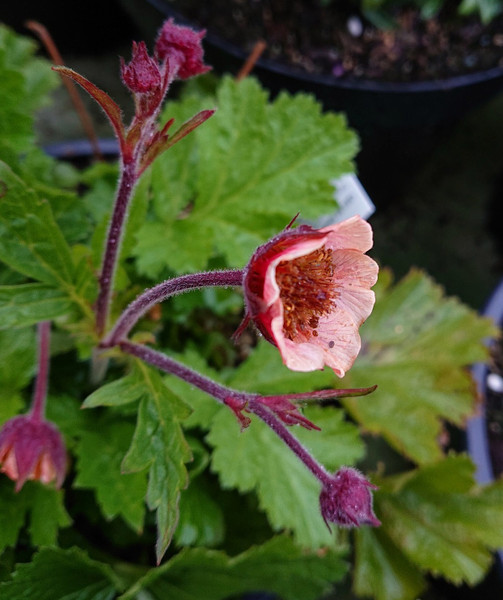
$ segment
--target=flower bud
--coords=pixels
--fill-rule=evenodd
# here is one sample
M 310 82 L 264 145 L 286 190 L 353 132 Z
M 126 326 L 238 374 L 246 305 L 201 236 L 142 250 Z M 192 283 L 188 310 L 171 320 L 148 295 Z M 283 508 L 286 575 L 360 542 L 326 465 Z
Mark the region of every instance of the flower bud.
M 201 43 L 201 39 L 205 36 L 205 31 L 196 32 L 188 27 L 175 25 L 173 19 L 169 19 L 164 24 L 159 33 L 155 48 L 156 53 L 160 61 L 169 60 L 170 68 L 177 71 L 177 77 L 181 79 L 186 79 L 207 72 L 211 68 L 203 64 L 203 49 Z
M 155 93 L 160 89 L 162 82 L 162 76 L 157 61 L 149 56 L 145 43 L 141 41 L 138 45 L 133 41 L 132 58 L 131 62 L 127 65 L 121 58 L 121 73 L 124 84 L 134 93 Z
M 373 511 L 373 499 L 371 490 L 378 488 L 369 482 L 358 470 L 348 467 L 342 467 L 334 474 L 330 483 L 325 485 L 320 495 L 320 506 L 322 515 L 328 528 L 330 529 L 329 523 L 334 523 L 342 527 L 358 527 L 365 524 L 379 527 L 380 523 Z
M 64 442 L 58 429 L 47 421 L 34 418 L 30 415 L 21 415 L 13 418 L 6 422 L 0 431 L 0 471 L 16 482 L 16 491 L 19 491 L 28 479 L 36 479 L 45 484 L 55 480 L 57 488 L 61 486 L 65 475 L 67 458 Z

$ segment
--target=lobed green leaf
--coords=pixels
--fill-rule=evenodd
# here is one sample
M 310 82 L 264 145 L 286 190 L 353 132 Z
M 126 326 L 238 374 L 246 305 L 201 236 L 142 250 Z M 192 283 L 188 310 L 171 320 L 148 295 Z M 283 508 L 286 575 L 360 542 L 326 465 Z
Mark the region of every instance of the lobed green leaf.
M 315 600 L 330 590 L 332 583 L 341 580 L 347 569 L 340 551 L 328 550 L 321 555 L 306 552 L 296 547 L 287 536 L 273 538 L 262 546 L 254 547 L 232 558 L 221 552 L 203 549 L 185 550 L 160 567 L 147 573 L 137 584 L 121 597 L 121 600 L 132 599 L 141 590 L 145 590 L 153 600 L 164 600 L 168 598 L 177 598 L 185 600 L 221 600 L 250 591 L 266 591 L 278 594 L 285 600 Z
M 37 598 L 37 600 L 112 600 L 122 585 L 108 565 L 92 560 L 82 551 L 76 548 L 65 550 L 53 548 L 43 548 L 35 555 L 30 563 L 18 564 L 11 580 L 0 584 L 0 595 L 3 600 L 20 600 L 28 598 Z
M 158 373 L 138 361 L 137 366 L 139 374 L 142 378 L 143 392 L 139 407 L 136 427 L 132 441 L 122 464 L 122 470 L 126 473 L 135 473 L 148 469 L 148 486 L 146 500 L 150 509 L 156 511 L 156 516 L 158 535 L 156 546 L 157 559 L 160 561 L 170 542 L 178 521 L 178 507 L 181 490 L 187 486 L 188 480 L 185 463 L 191 460 L 191 452 L 182 432 L 180 421 L 187 417 L 190 411 L 187 405 L 181 402 L 167 387 Z
M 313 218 L 334 210 L 333 189 L 328 181 L 342 174 L 353 170 L 352 159 L 357 149 L 356 136 L 347 129 L 343 115 L 322 114 L 320 106 L 311 96 L 282 94 L 273 103 L 268 103 L 267 94 L 253 78 L 238 82 L 226 77 L 218 89 L 216 101 L 209 97 L 196 99 L 191 97 L 176 105 L 167 105 L 168 116 L 189 115 L 215 101 L 218 107 L 216 114 L 186 139 L 172 148 L 153 165 L 152 180 L 154 216 L 138 233 L 135 253 L 140 271 L 151 277 L 157 277 L 167 266 L 177 272 L 203 269 L 213 255 L 223 255 L 230 266 L 242 267 L 257 246 L 286 226 L 299 210 L 304 218 Z
M 76 448 L 77 462 L 77 476 L 74 483 L 75 487 L 95 490 L 97 500 L 105 517 L 110 520 L 120 515 L 132 529 L 138 532 L 142 530 L 145 513 L 145 506 L 144 501 L 147 489 L 147 472 L 121 473 L 121 464 L 132 438 L 134 426 L 126 422 L 107 422 L 102 419 L 96 426 L 97 430 L 82 433 Z
M 451 455 L 445 459 L 404 474 L 378 480 L 380 488 L 375 494 L 375 511 L 382 524 L 379 530 L 357 530 L 355 588 L 359 593 L 372 596 L 379 600 L 414 600 L 424 584 L 421 574 L 426 573 L 443 577 L 458 585 L 462 583 L 473 585 L 482 579 L 492 561 L 492 552 L 503 545 L 501 502 L 503 498 L 503 481 L 484 487 L 476 486 L 473 476 L 474 467 L 468 457 Z
M 374 312 L 362 328 L 363 349 L 359 358 L 344 380 L 344 387 L 359 387 L 377 384 L 379 388 L 370 397 L 344 399 L 343 403 L 353 417 L 372 433 L 379 433 L 395 448 L 413 460 L 421 464 L 442 458 L 442 450 L 439 441 L 444 419 L 460 427 L 473 412 L 475 400 L 472 381 L 467 367 L 472 363 L 485 359 L 488 353 L 482 341 L 496 332 L 490 321 L 481 317 L 454 298 L 444 299 L 442 289 L 421 272 L 414 271 L 394 286 L 379 290 Z

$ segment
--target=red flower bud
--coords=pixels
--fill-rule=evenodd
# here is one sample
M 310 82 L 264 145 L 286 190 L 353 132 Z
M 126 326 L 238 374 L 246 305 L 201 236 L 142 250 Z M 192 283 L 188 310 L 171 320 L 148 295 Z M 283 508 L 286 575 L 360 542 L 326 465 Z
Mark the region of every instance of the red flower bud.
M 186 79 L 207 72 L 211 67 L 203 64 L 203 49 L 201 43 L 201 39 L 205 36 L 205 31 L 197 32 L 187 27 L 175 25 L 173 19 L 169 19 L 163 26 L 159 33 L 155 48 L 156 54 L 161 61 L 168 60 L 170 69 L 175 69 L 177 78 Z
M 377 282 L 378 265 L 364 253 L 372 247 L 372 230 L 368 223 L 357 216 L 318 230 L 305 225 L 286 230 L 256 250 L 245 270 L 244 287 L 247 312 L 264 336 L 278 348 L 287 367 L 299 371 L 309 371 L 329 366 L 340 378 L 351 367 L 362 346 L 358 330 L 372 310 L 375 298 L 370 288 Z
M 380 522 L 376 517 L 373 511 L 373 500 L 371 490 L 378 488 L 369 482 L 358 470 L 348 467 L 342 467 L 333 475 L 331 483 L 325 485 L 320 495 L 320 506 L 322 515 L 328 528 L 330 529 L 329 523 L 334 523 L 342 527 L 357 527 L 364 524 L 379 526 Z
M 144 42 L 137 43 L 133 42 L 131 63 L 127 64 L 121 58 L 121 73 L 124 84 L 134 93 L 151 93 L 159 90 L 162 83 L 162 78 L 158 63 L 155 59 L 150 57 Z
M 61 486 L 64 479 L 66 468 L 66 452 L 63 440 L 59 431 L 55 426 L 44 420 L 35 419 L 30 415 L 21 415 L 13 418 L 6 422 L 0 431 L 0 471 L 16 482 L 16 491 L 19 491 L 28 479 L 36 479 L 46 484 L 55 479 L 57 488 Z

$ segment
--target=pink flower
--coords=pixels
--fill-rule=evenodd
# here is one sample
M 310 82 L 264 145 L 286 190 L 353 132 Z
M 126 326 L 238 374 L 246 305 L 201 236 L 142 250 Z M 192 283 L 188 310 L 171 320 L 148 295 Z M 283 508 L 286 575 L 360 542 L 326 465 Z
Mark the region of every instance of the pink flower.
M 264 336 L 278 348 L 287 367 L 297 371 L 309 371 L 329 366 L 340 378 L 351 367 L 362 346 L 358 329 L 371 312 L 375 301 L 374 293 L 370 289 L 377 281 L 378 265 L 364 253 L 372 247 L 372 230 L 367 222 L 357 216 L 318 230 L 305 225 L 286 230 L 256 250 L 245 270 L 244 285 L 247 312 Z
M 329 523 L 334 523 L 342 527 L 357 527 L 364 524 L 377 526 L 381 524 L 373 512 L 373 501 L 371 489 L 378 489 L 375 485 L 371 484 L 362 474 L 355 469 L 348 467 L 342 467 L 334 475 L 331 483 L 325 485 L 320 495 L 320 506 L 322 515 L 328 528 L 330 529 Z
M 21 489 L 27 479 L 34 479 L 39 480 L 43 483 L 48 483 L 55 480 L 57 488 L 61 486 L 64 479 L 66 468 L 66 450 L 60 433 L 56 427 L 44 420 L 34 418 L 30 415 L 21 415 L 13 418 L 6 422 L 0 431 L 0 471 L 16 482 L 16 492 Z
M 205 36 L 205 31 L 197 32 L 187 27 L 175 25 L 173 19 L 169 19 L 164 24 L 159 33 L 155 48 L 156 53 L 161 61 L 168 59 L 171 68 L 178 72 L 176 76 L 181 79 L 186 79 L 207 72 L 211 68 L 203 64 L 203 49 L 201 43 L 201 39 Z
M 157 61 L 149 56 L 144 41 L 137 44 L 133 41 L 132 58 L 131 62 L 127 65 L 121 58 L 121 72 L 122 78 L 126 86 L 134 93 L 155 93 L 161 88 L 162 82 L 162 76 Z

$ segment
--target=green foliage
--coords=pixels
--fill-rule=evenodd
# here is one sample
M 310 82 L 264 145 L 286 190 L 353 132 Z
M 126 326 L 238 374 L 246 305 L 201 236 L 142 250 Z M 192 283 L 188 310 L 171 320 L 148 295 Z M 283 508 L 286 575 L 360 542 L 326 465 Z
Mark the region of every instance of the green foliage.
M 444 0 L 413 0 L 409 4 L 417 7 L 420 11 L 422 18 L 426 19 L 431 18 L 439 14 L 441 10 L 451 15 L 468 16 L 474 15 L 479 17 L 484 24 L 488 23 L 503 12 L 503 4 L 502 0 L 459 0 L 449 3 Z M 386 27 L 393 26 L 394 12 L 405 4 L 403 0 L 355 0 L 354 2 L 362 12 L 365 17 L 378 27 Z M 331 2 L 333 0 L 328 0 L 327 4 Z
M 292 531 L 298 544 L 313 549 L 333 544 L 333 539 L 324 522 L 318 509 L 320 486 L 306 468 L 272 431 L 256 418 L 245 431 L 241 432 L 233 414 L 222 408 L 214 419 L 207 439 L 214 448 L 212 455 L 212 469 L 218 473 L 223 488 L 237 488 L 242 494 L 255 489 L 258 496 L 261 509 L 265 511 L 274 530 L 288 529 Z M 343 415 L 335 409 L 313 409 L 305 414 L 321 427 L 321 432 L 299 430 L 296 434 L 322 463 L 334 470 L 343 464 L 353 464 L 362 456 L 363 450 L 357 429 L 352 425 L 343 421 Z M 330 443 L 337 438 L 337 444 Z
M 0 104 L 0 160 L 10 160 L 29 149 L 34 140 L 33 126 L 35 110 L 46 104 L 48 100 L 47 93 L 56 85 L 57 77 L 51 70 L 48 61 L 34 57 L 36 46 L 31 40 L 17 35 L 6 27 L 0 25 L 0 81 L 2 81 L 2 100 Z
M 145 512 L 144 500 L 147 488 L 147 478 L 145 472 L 121 473 L 121 464 L 132 438 L 134 425 L 124 422 L 106 422 L 101 421 L 97 430 L 87 431 L 81 435 L 76 451 L 78 462 L 77 468 L 78 474 L 74 484 L 78 488 L 89 488 L 95 490 L 98 502 L 105 517 L 110 520 L 119 515 L 137 532 L 142 531 Z
M 372 316 L 360 331 L 364 342 L 364 349 L 354 367 L 344 380 L 345 387 L 357 387 L 378 384 L 378 390 L 369 397 L 344 399 L 345 408 L 369 431 L 381 434 L 395 448 L 416 462 L 421 463 L 437 460 L 443 455 L 438 442 L 444 420 L 460 426 L 473 411 L 473 390 L 470 375 L 464 367 L 486 358 L 486 351 L 480 340 L 495 334 L 495 328 L 489 320 L 482 319 L 456 299 L 444 299 L 441 288 L 420 272 L 413 271 L 395 286 L 390 286 L 386 274 L 382 275 L 375 309 Z
M 159 568 L 151 571 L 135 585 L 132 589 L 122 596 L 122 600 L 130 600 L 141 589 L 147 590 L 153 599 L 160 600 L 171 597 L 189 600 L 198 600 L 203 597 L 207 600 L 223 600 L 235 595 L 250 591 L 265 590 L 277 593 L 285 600 L 314 600 L 330 589 L 330 583 L 340 580 L 346 572 L 346 565 L 341 559 L 341 553 L 330 549 L 320 557 L 313 553 L 306 553 L 296 548 L 288 537 L 278 537 L 259 547 L 253 547 L 240 555 L 230 558 L 223 553 L 204 549 L 186 550 Z
M 33 546 L 56 544 L 59 528 L 69 526 L 72 520 L 64 508 L 62 492 L 44 486 L 38 483 L 28 482 L 19 493 L 14 493 L 14 484 L 4 477 L 0 482 L 0 505 L 2 509 L 0 513 L 0 552 L 9 546 L 15 546 L 20 532 L 28 519 L 28 530 Z
M 29 597 L 36 598 L 40 600 L 111 600 L 116 597 L 116 593 L 120 586 L 119 581 L 108 565 L 90 559 L 80 550 L 76 548 L 67 550 L 43 548 L 39 553 L 35 555 L 32 562 L 18 565 L 11 581 L 0 583 L 0 593 L 2 598 L 6 600 L 19 600 Z
M 94 600 L 151 598 L 222 599 L 259 589 L 275 592 L 285 600 L 316 600 L 347 573 L 348 536 L 329 533 L 319 513 L 319 483 L 273 432 L 257 419 L 243 432 L 232 412 L 189 384 L 127 357 L 116 349 L 91 353 L 96 344 L 93 321 L 96 281 L 118 171 L 115 165 L 96 165 L 82 175 L 42 155 L 33 145 L 33 109 L 41 105 L 54 80 L 45 62 L 32 58 L 33 46 L 0 28 L 0 202 L 0 424 L 26 408 L 36 369 L 35 323 L 54 320 L 48 418 L 61 429 L 71 458 L 64 491 L 29 482 L 15 495 L 13 481 L 0 477 L 0 597 L 9 600 L 25 598 Z M 266 394 L 296 393 L 336 386 L 380 386 L 372 395 L 325 406 L 306 404 L 300 408 L 322 431 L 292 428 L 295 435 L 328 470 L 380 461 L 365 446 L 363 433 L 378 436 L 395 451 L 399 465 L 384 464 L 370 477 L 378 486 L 374 507 L 383 524 L 379 529 L 361 528 L 355 536 L 354 591 L 377 600 L 414 600 L 425 587 L 429 574 L 472 585 L 483 577 L 495 548 L 503 546 L 503 483 L 480 487 L 473 482 L 473 467 L 467 456 L 446 455 L 440 441 L 445 422 L 461 427 L 474 409 L 472 384 L 466 366 L 487 356 L 480 340 L 495 333 L 493 326 L 457 301 L 445 298 L 440 288 L 416 270 L 394 285 L 385 271 L 380 278 L 375 311 L 362 330 L 363 352 L 342 383 L 331 372 L 293 373 L 284 366 L 275 347 L 252 336 L 235 348 L 226 339 L 241 317 L 242 297 L 236 293 L 207 290 L 166 302 L 160 315 L 145 315 L 137 335 L 161 348 L 176 343 L 176 359 L 216 381 L 237 389 Z M 254 247 L 282 229 L 299 210 L 306 219 L 334 210 L 331 179 L 351 169 L 358 142 L 341 116 L 323 113 L 311 97 L 282 95 L 272 103 L 255 80 L 222 80 L 214 93 L 200 88 L 168 106 L 164 115 L 182 122 L 202 108 L 219 107 L 215 116 L 154 163 L 137 186 L 123 245 L 111 319 L 154 278 L 202 268 L 244 267 Z M 110 367 L 103 385 L 95 375 L 107 361 Z M 75 193 L 79 180 L 88 188 L 83 198 Z M 155 558 L 149 547 L 156 534 Z M 435 1 L 423 5 L 434 12 Z
M 427 585 L 422 574 L 429 573 L 435 576 L 442 576 L 458 585 L 463 582 L 473 585 L 481 580 L 493 560 L 491 552 L 503 545 L 501 502 L 503 498 L 503 480 L 481 489 L 475 484 L 473 478 L 474 466 L 466 456 L 449 456 L 443 460 L 402 475 L 395 476 L 379 481 L 380 488 L 375 498 L 376 512 L 384 525 L 378 530 L 361 529 L 357 533 L 355 587 L 358 594 L 372 596 L 379 600 L 407 600 L 415 597 Z
M 131 445 L 122 463 L 123 473 L 136 473 L 148 469 L 149 475 L 146 499 L 149 508 L 156 511 L 158 535 L 156 549 L 158 561 L 162 558 L 171 540 L 178 521 L 178 506 L 181 490 L 187 486 L 188 481 L 185 463 L 191 459 L 191 452 L 182 432 L 179 421 L 187 417 L 190 412 L 188 406 L 184 403 L 168 389 L 157 372 L 139 363 L 138 368 L 142 384 L 142 391 L 136 428 Z
M 228 77 L 220 85 L 215 99 L 189 97 L 177 104 L 168 104 L 165 115 L 183 121 L 196 110 L 216 104 L 219 109 L 209 121 L 159 159 L 152 168 L 153 215 L 138 233 L 135 253 L 140 271 L 152 278 L 158 277 L 168 267 L 176 272 L 204 269 L 213 255 L 223 255 L 230 267 L 242 267 L 256 247 L 285 227 L 299 210 L 304 218 L 314 218 L 334 209 L 333 190 L 329 182 L 332 178 L 353 170 L 351 161 L 357 149 L 356 136 L 347 129 L 343 115 L 324 114 L 312 97 L 301 95 L 292 97 L 282 93 L 273 103 L 267 103 L 267 95 L 253 78 L 237 83 Z

